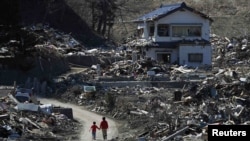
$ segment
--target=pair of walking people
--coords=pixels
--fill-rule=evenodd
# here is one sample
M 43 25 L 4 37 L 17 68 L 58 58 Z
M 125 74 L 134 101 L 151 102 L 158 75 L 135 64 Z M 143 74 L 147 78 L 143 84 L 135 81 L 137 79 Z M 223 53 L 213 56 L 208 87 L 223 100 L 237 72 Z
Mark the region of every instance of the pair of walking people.
M 93 122 L 93 124 L 90 129 L 91 131 L 92 129 L 92 139 L 95 140 L 96 140 L 96 129 L 102 130 L 103 139 L 106 140 L 107 140 L 107 136 L 108 122 L 107 122 L 105 117 L 103 117 L 99 127 L 96 125 L 96 122 Z

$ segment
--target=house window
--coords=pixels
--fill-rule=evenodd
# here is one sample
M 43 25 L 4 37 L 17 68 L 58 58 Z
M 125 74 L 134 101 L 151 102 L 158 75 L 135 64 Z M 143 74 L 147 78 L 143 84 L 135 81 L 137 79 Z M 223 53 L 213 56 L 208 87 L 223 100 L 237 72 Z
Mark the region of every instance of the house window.
M 159 24 L 157 27 L 158 31 L 158 35 L 161 36 L 169 36 L 169 25 L 167 24 Z
M 191 62 L 202 62 L 203 60 L 203 54 L 201 53 L 192 53 L 188 54 L 188 61 Z
M 172 36 L 175 37 L 199 37 L 201 36 L 201 26 L 172 26 Z

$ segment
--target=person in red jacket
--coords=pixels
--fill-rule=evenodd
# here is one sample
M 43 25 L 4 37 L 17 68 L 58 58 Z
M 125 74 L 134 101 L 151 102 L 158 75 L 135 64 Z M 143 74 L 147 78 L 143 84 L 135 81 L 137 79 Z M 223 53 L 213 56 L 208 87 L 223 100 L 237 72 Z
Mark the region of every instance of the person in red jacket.
M 108 123 L 105 118 L 106 117 L 103 117 L 101 123 L 100 124 L 100 128 L 102 131 L 104 141 L 105 140 L 107 140 L 107 135 Z
M 90 128 L 91 131 L 92 129 L 92 136 L 93 140 L 96 140 L 96 129 L 100 129 L 96 124 L 96 122 L 93 122 L 93 124 Z

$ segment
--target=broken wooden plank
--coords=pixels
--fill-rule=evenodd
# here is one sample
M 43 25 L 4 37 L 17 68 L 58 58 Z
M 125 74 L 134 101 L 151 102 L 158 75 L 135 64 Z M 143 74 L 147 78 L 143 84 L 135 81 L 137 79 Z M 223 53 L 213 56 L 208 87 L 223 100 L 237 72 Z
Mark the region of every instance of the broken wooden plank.
M 0 120 L 9 119 L 10 119 L 10 115 L 8 114 L 2 114 L 4 115 L 0 115 Z
M 189 129 L 189 126 L 185 126 L 185 127 L 168 136 L 169 137 L 164 136 L 161 140 L 162 141 L 167 141 L 172 139 L 178 135 L 182 134 Z
M 142 113 L 140 112 L 134 111 L 130 111 L 130 114 L 138 115 L 142 115 Z
M 28 121 L 28 122 L 34 126 L 39 129 L 41 128 L 40 125 L 37 124 L 30 120 L 29 118 L 25 117 L 24 119 Z
M 16 104 L 20 103 L 12 94 L 8 94 L 8 97 L 13 100 Z

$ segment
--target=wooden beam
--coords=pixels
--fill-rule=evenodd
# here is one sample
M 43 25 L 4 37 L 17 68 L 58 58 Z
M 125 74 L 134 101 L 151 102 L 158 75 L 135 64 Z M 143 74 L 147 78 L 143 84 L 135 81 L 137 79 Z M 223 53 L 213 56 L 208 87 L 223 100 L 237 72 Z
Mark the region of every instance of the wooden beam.
M 183 128 L 168 136 L 169 137 L 164 136 L 161 140 L 162 141 L 168 141 L 172 139 L 176 136 L 182 134 L 189 129 L 189 126 L 187 126 Z

